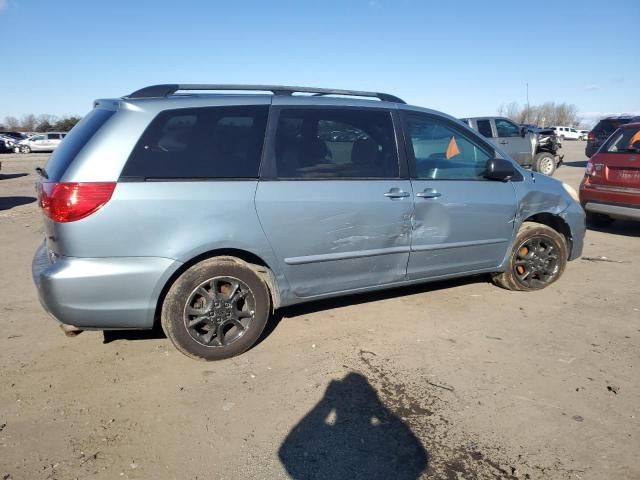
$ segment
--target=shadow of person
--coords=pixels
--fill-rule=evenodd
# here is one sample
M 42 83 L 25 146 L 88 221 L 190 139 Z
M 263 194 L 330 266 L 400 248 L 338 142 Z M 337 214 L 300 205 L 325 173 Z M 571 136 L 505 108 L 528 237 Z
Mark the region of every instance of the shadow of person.
M 279 449 L 280 460 L 292 478 L 302 480 L 321 479 L 389 479 L 406 480 L 417 479 L 428 466 L 428 453 L 408 426 L 382 403 L 376 392 L 363 375 L 351 372 L 339 381 L 332 381 L 327 388 L 325 394 L 318 404 L 291 430 Z

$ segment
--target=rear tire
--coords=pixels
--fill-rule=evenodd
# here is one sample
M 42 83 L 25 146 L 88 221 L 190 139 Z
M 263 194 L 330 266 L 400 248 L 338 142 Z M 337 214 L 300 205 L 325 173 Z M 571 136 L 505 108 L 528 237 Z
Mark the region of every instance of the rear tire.
M 548 176 L 552 176 L 556 169 L 556 160 L 554 156 L 550 153 L 546 152 L 541 152 L 535 155 L 533 163 L 533 170 Z
M 603 214 L 598 213 L 586 212 L 586 220 L 589 225 L 596 227 L 600 227 L 600 228 L 609 226 L 614 222 L 613 218 Z
M 493 282 L 503 288 L 516 291 L 533 291 L 542 289 L 555 282 L 562 274 L 566 266 L 568 255 L 567 243 L 564 236 L 547 225 L 534 222 L 524 222 L 519 230 L 510 253 L 506 271 L 493 275 Z
M 161 315 L 161 324 L 165 333 L 179 351 L 192 358 L 211 361 L 228 358 L 241 354 L 253 345 L 259 338 L 270 317 L 271 311 L 271 302 L 268 287 L 250 265 L 238 259 L 230 257 L 219 257 L 205 260 L 192 266 L 181 275 L 170 288 L 163 303 Z

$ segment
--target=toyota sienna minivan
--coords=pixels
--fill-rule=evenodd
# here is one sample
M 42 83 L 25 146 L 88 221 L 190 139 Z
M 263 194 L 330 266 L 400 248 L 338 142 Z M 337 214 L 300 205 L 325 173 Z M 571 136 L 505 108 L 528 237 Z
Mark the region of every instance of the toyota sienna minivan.
M 259 85 L 159 85 L 144 88 L 122 98 L 97 100 L 93 110 L 67 135 L 41 172 L 38 193 L 45 223 L 45 240 L 34 256 L 32 271 L 42 305 L 70 332 L 87 329 L 150 329 L 158 322 L 178 350 L 194 358 L 213 360 L 234 356 L 253 346 L 276 308 L 313 300 L 468 275 L 490 274 L 497 285 L 512 290 L 531 291 L 547 287 L 561 276 L 568 260 L 579 258 L 583 247 L 584 213 L 572 188 L 552 178 L 525 170 L 495 146 L 451 116 L 406 104 L 393 95 L 370 92 Z

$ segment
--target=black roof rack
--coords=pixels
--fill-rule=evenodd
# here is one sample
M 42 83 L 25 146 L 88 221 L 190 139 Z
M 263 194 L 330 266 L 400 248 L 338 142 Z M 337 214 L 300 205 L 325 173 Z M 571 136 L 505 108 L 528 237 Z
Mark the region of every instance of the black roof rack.
M 398 103 L 407 103 L 395 96 L 385 93 L 349 90 L 318 88 L 268 85 L 216 84 L 163 84 L 150 86 L 140 89 L 126 96 L 125 98 L 143 98 L 166 97 L 180 91 L 201 91 L 205 90 L 218 91 L 269 91 L 276 95 L 292 95 L 295 93 L 308 93 L 321 96 L 326 95 L 340 95 L 378 98 L 383 101 Z

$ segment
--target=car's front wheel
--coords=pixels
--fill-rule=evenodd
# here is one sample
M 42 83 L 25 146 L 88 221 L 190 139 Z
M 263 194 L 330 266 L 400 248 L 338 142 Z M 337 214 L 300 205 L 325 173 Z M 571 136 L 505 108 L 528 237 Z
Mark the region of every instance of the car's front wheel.
M 568 250 L 567 243 L 563 235 L 549 226 L 534 222 L 524 222 L 519 230 L 510 253 L 506 271 L 493 275 L 493 281 L 499 286 L 510 290 L 525 291 L 530 291 L 542 289 L 556 281 L 563 274 L 568 258 Z
M 163 330 L 179 351 L 193 358 L 207 360 L 220 360 L 240 354 L 252 346 L 259 338 L 270 316 L 271 304 L 268 287 L 251 266 L 243 261 L 228 257 L 206 259 L 192 266 L 177 279 L 168 291 L 162 306 L 161 319 Z
M 556 169 L 556 162 L 555 158 L 551 153 L 545 152 L 539 152 L 534 158 L 533 166 L 533 170 L 548 176 L 552 176 Z
M 20 148 L 20 152 L 26 154 L 31 153 L 31 148 L 27 145 L 22 145 Z

